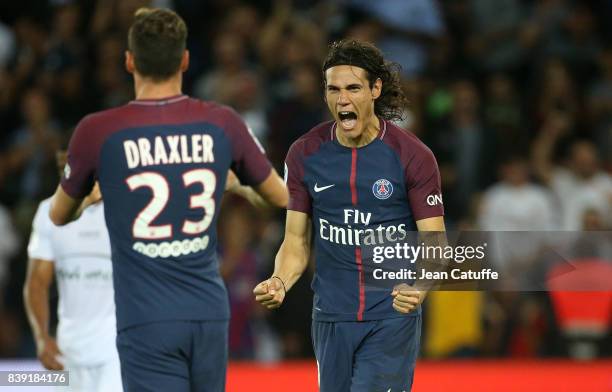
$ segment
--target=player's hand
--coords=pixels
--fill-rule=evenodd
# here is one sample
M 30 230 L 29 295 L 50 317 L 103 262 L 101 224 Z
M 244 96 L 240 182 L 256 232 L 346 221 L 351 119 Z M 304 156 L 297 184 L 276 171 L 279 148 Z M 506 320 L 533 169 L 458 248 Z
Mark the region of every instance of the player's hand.
M 282 283 L 279 278 L 274 277 L 266 280 L 260 283 L 254 288 L 253 292 L 255 296 L 255 300 L 264 306 L 268 309 L 275 309 L 281 306 L 286 294 Z
M 102 200 L 102 196 L 98 182 L 96 182 L 89 195 L 86 196 L 83 200 L 81 204 L 80 209 L 82 211 L 86 208 L 101 201 Z
M 44 367 L 48 370 L 64 370 L 63 363 L 59 362 L 58 357 L 62 355 L 54 338 L 50 337 L 46 337 L 41 339 L 37 341 L 37 356 L 40 361 Z
M 91 192 L 87 197 L 89 200 L 90 205 L 93 204 L 100 202 L 102 200 L 102 196 L 99 183 L 95 182 L 94 186 Z
M 241 185 L 241 184 L 234 172 L 231 170 L 229 170 L 227 176 L 225 190 L 227 192 L 236 192 L 236 191 Z
M 420 290 L 406 284 L 400 284 L 394 288 L 391 294 L 393 298 L 393 308 L 397 311 L 401 313 L 409 313 L 422 303 L 426 295 L 426 291 Z

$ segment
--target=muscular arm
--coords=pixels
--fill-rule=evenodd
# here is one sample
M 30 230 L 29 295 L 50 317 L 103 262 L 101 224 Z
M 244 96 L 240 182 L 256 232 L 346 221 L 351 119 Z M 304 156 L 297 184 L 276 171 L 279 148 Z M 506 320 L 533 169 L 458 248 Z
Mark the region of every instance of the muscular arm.
M 78 211 L 82 201 L 81 199 L 74 199 L 64 191 L 61 185 L 58 185 L 55 193 L 52 198 L 50 211 L 49 212 L 49 216 L 52 222 L 56 225 L 65 225 L 78 217 Z
M 416 221 L 418 232 L 419 230 L 419 243 L 423 243 L 426 246 L 431 246 L 444 247 L 448 245 L 445 229 L 445 225 L 443 216 L 437 216 Z M 447 260 L 443 259 L 440 260 L 432 259 L 421 260 L 427 264 L 429 270 L 445 270 L 448 265 Z M 431 289 L 432 285 L 427 282 L 423 282 L 417 287 L 425 293 Z
M 293 286 L 307 267 L 310 256 L 311 248 L 311 221 L 309 216 L 304 213 L 290 210 L 287 213 L 286 227 L 284 240 L 277 254 L 275 261 L 275 267 L 273 275 L 281 278 L 285 284 L 287 291 Z
M 288 197 L 286 187 L 276 172 L 273 169 L 268 178 L 256 187 L 257 191 L 249 186 L 242 185 L 231 169 L 228 173 L 225 190 L 238 195 L 244 198 L 257 208 L 266 208 L 271 206 L 275 206 L 281 208 L 286 208 Z
M 403 284 L 396 286 L 392 292 L 393 300 L 393 308 L 397 311 L 403 313 L 408 313 L 414 309 L 423 302 L 431 286 L 427 281 L 422 284 L 418 283 L 414 286 Z M 441 246 L 446 246 L 445 226 L 443 216 L 427 218 L 416 221 L 418 232 L 423 235 L 419 235 L 419 243 L 423 242 L 426 246 L 430 245 Z M 443 267 L 442 261 L 435 261 L 426 260 L 425 262 L 431 265 L 435 262 L 434 268 Z
M 102 198 L 98 183 L 95 183 L 94 187 L 89 195 L 83 199 L 74 199 L 64 191 L 60 184 L 58 187 L 52 199 L 49 215 L 54 224 L 59 225 L 64 225 L 79 218 L 84 209 L 93 204 L 99 202 Z
M 268 203 L 273 206 L 280 208 L 286 208 L 287 206 L 289 197 L 287 188 L 283 180 L 273 168 L 267 178 L 260 184 L 254 187 L 254 190 Z
M 446 227 L 444 225 L 444 216 L 435 216 L 432 218 L 427 218 L 416 221 L 417 229 L 420 231 L 437 231 L 439 232 L 446 231 Z
M 295 284 L 306 268 L 310 257 L 311 243 L 311 236 L 310 232 L 311 222 L 310 217 L 306 214 L 301 212 L 289 210 L 287 213 L 287 217 L 284 240 L 276 256 L 273 277 L 257 285 L 253 291 L 256 296 L 256 300 L 269 309 L 273 309 L 278 307 L 282 304 L 285 294 L 285 289 L 288 290 Z
M 553 111 L 546 119 L 540 130 L 538 135 L 534 141 L 531 153 L 531 161 L 535 174 L 544 184 L 549 185 L 552 180 L 554 171 L 553 156 L 555 146 L 560 137 L 567 134 L 571 128 L 572 124 L 568 116 L 561 112 Z
M 49 299 L 48 292 L 54 276 L 54 264 L 48 260 L 34 259 L 30 259 L 25 283 L 23 293 L 24 299 L 24 303 L 28 318 L 36 339 L 48 337 L 49 309 Z
M 38 356 L 45 368 L 51 370 L 63 370 L 62 364 L 57 361 L 56 356 L 60 353 L 54 340 L 49 334 L 49 289 L 53 280 L 54 272 L 54 265 L 51 261 L 39 259 L 30 259 L 25 283 L 23 291 L 24 303 L 29 322 L 32 329 L 35 340 L 37 346 Z

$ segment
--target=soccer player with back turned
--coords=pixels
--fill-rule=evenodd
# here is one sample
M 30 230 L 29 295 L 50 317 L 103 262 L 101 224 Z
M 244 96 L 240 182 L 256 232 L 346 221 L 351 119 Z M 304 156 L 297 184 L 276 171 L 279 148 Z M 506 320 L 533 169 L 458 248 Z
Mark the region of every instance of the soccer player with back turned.
M 445 231 L 442 204 L 428 201 L 441 199 L 439 170 L 432 152 L 414 136 L 389 122 L 400 117 L 405 100 L 399 84 L 399 76 L 392 63 L 385 61 L 380 51 L 371 44 L 346 40 L 332 45 L 323 66 L 326 102 L 334 120 L 319 125 L 301 137 L 291 146 L 286 159 L 286 179 L 290 195 L 284 240 L 277 255 L 273 276 L 254 288 L 255 299 L 270 309 L 280 306 L 286 294 L 303 272 L 308 263 L 313 235 L 316 270 L 312 285 L 314 292 L 312 335 L 319 372 L 320 390 L 324 392 L 410 391 L 420 339 L 421 317 L 420 305 L 426 292 L 406 285 L 387 290 L 366 288 L 362 245 L 369 245 L 382 230 L 393 238 L 406 231 Z
M 183 20 L 172 11 L 159 9 L 140 9 L 128 33 L 128 48 L 125 62 L 127 70 L 133 75 L 136 99 L 121 107 L 92 114 L 81 120 L 71 139 L 64 175 L 52 201 L 50 216 L 55 224 L 67 224 L 84 206 L 80 203 L 98 179 L 105 204 L 105 217 L 111 242 L 117 322 L 117 346 L 120 358 L 124 391 L 223 391 L 225 383 L 229 310 L 226 290 L 218 271 L 216 222 L 229 168 L 243 184 L 252 186 L 262 198 L 271 204 L 282 207 L 287 203 L 287 192 L 282 180 L 272 168 L 259 144 L 240 117 L 232 110 L 224 106 L 191 98 L 181 93 L 182 73 L 188 68 L 189 54 L 186 48 L 187 29 Z

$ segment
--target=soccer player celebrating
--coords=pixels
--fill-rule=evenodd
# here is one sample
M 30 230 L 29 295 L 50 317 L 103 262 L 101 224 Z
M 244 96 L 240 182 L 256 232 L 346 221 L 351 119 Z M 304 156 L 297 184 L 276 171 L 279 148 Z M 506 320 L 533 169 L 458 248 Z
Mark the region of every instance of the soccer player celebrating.
M 385 61 L 380 51 L 371 44 L 345 39 L 332 45 L 323 66 L 326 102 L 334 120 L 319 125 L 301 137 L 291 146 L 286 159 L 286 179 L 290 195 L 284 239 L 276 258 L 274 275 L 254 288 L 256 300 L 271 309 L 281 305 L 286 294 L 304 271 L 308 263 L 313 235 L 316 270 L 312 285 L 314 292 L 312 335 L 319 371 L 320 391 L 408 391 L 411 387 L 420 338 L 421 314 L 420 306 L 426 292 L 405 284 L 390 290 L 366 290 L 362 246 L 372 242 L 381 230 L 398 236 L 401 231 L 444 231 L 443 210 L 441 203 L 439 170 L 432 152 L 413 135 L 389 122 L 400 117 L 405 100 L 394 64 Z
M 88 197 L 90 206 L 79 219 L 64 227 L 55 227 L 49 218 L 50 198 L 41 202 L 34 219 L 28 250 L 29 264 L 24 290 L 25 306 L 35 339 L 39 358 L 45 368 L 51 370 L 68 370 L 70 374 L 70 390 L 88 392 L 122 391 L 119 361 L 115 344 L 116 332 L 115 307 L 112 280 L 111 249 L 104 219 L 104 209 L 100 199 L 99 189 L 96 185 Z M 49 290 L 55 274 L 59 295 L 58 312 L 57 342 L 49 333 Z M 66 152 L 58 152 L 57 157 L 60 170 L 65 166 Z
M 172 11 L 160 9 L 139 9 L 129 30 L 125 66 L 134 78 L 136 99 L 123 106 L 90 115 L 80 121 L 71 139 L 64 175 L 51 203 L 50 218 L 59 225 L 69 222 L 83 208 L 82 199 L 91 189 L 97 178 L 105 204 L 105 216 L 111 242 L 117 323 L 117 341 L 124 391 L 224 391 L 225 382 L 229 310 L 227 294 L 218 270 L 216 222 L 229 168 L 234 172 L 242 184 L 251 186 L 270 204 L 284 208 L 288 199 L 286 187 L 267 159 L 261 147 L 241 118 L 232 109 L 213 103 L 193 99 L 181 93 L 182 73 L 188 68 L 189 54 L 186 48 L 187 29 L 183 20 Z

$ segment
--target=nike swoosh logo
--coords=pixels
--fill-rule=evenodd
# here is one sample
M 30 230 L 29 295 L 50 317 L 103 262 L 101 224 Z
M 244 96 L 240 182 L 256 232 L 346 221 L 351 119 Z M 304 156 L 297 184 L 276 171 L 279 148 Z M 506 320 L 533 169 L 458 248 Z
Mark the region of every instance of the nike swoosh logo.
M 318 187 L 318 184 L 315 183 L 314 187 L 314 191 L 317 193 L 323 191 L 332 187 L 336 185 L 334 184 L 333 184 L 321 187 Z

